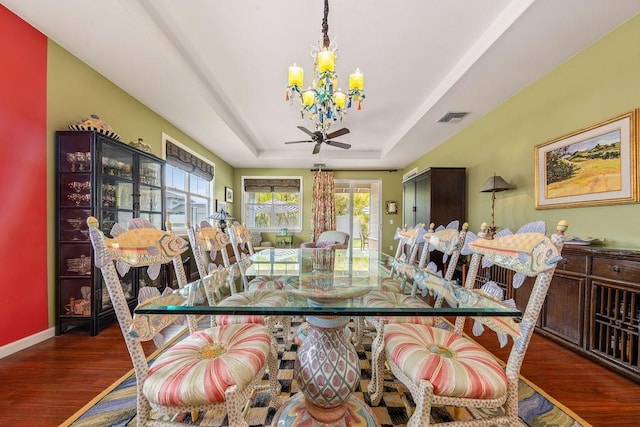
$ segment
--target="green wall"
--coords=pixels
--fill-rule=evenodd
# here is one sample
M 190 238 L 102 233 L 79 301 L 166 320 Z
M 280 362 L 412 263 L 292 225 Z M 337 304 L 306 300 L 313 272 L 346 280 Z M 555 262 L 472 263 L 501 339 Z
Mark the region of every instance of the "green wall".
M 49 40 L 48 44 L 47 85 L 47 138 L 48 180 L 47 195 L 48 217 L 48 251 L 49 325 L 55 325 L 55 189 L 54 163 L 55 131 L 68 129 L 68 125 L 94 114 L 111 125 L 125 143 L 141 138 L 152 147 L 152 153 L 158 156 L 162 156 L 162 134 L 165 133 L 215 164 L 215 197 L 223 200 L 224 186 L 231 186 L 233 178 L 233 168 L 228 164 L 167 121 L 135 99 L 57 44 Z
M 520 226 L 533 220 L 546 220 L 548 232 L 553 232 L 559 219 L 567 219 L 570 223 L 568 235 L 604 237 L 608 246 L 636 248 L 640 247 L 640 235 L 637 231 L 639 204 L 535 210 L 534 183 L 534 147 L 538 145 L 640 107 L 640 14 L 626 23 L 517 94 L 458 134 L 405 168 L 404 173 L 416 167 L 420 170 L 428 167 L 445 166 L 467 166 L 468 190 L 468 209 L 470 229 L 477 231 L 481 222 L 490 222 L 491 194 L 478 192 L 484 183 L 494 172 L 516 188 L 496 194 L 496 224 L 516 230 Z
M 337 171 L 334 175 L 334 179 L 367 180 L 378 180 L 382 182 L 381 206 L 382 212 L 382 248 L 384 252 L 390 253 L 389 247 L 393 245 L 395 250 L 395 242 L 393 238 L 396 227 L 401 223 L 402 215 L 388 215 L 384 213 L 384 201 L 393 200 L 400 202 L 402 198 L 402 175 L 401 171 L 393 172 L 381 171 L 343 172 Z M 313 185 L 313 173 L 308 169 L 254 169 L 250 168 L 244 169 L 235 169 L 234 178 L 235 201 L 233 208 L 233 215 L 240 219 L 241 211 L 241 201 L 238 197 L 241 193 L 242 176 L 301 176 L 303 180 L 303 214 L 302 231 L 294 234 L 293 246 L 297 247 L 302 242 L 310 241 L 311 232 L 310 228 L 311 214 L 311 200 Z M 263 233 L 263 238 L 271 241 L 275 240 L 273 233 Z M 395 224 L 389 224 L 391 219 Z

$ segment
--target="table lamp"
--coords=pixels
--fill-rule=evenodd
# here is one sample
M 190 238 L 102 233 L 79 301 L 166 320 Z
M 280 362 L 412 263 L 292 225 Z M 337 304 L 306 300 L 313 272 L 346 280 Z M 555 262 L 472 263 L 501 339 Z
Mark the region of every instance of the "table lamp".
M 227 226 L 226 221 L 230 220 L 234 220 L 234 217 L 226 211 L 224 209 L 220 209 L 218 212 L 214 212 L 209 218 L 219 221 L 219 225 L 220 229 L 224 231 L 226 227 Z
M 494 175 L 488 179 L 480 191 L 481 192 L 492 192 L 491 219 L 491 225 L 488 231 L 490 238 L 494 235 L 498 228 L 495 225 L 494 215 L 495 197 L 495 193 L 503 191 L 512 189 L 512 186 L 508 183 L 500 176 L 496 176 L 494 172 Z

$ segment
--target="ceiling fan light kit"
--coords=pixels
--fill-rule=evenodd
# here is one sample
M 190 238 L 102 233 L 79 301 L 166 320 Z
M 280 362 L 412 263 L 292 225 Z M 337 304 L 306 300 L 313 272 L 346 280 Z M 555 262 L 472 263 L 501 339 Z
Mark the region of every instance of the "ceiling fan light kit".
M 322 25 L 323 38 L 322 43 L 318 48 L 314 48 L 311 55 L 314 59 L 313 70 L 313 83 L 304 91 L 304 70 L 295 64 L 289 67 L 288 80 L 288 86 L 286 92 L 286 100 L 292 103 L 294 98 L 300 98 L 302 119 L 306 116 L 314 122 L 316 130 L 326 134 L 333 122 L 341 122 L 346 113 L 346 109 L 351 108 L 353 102 L 357 103 L 357 109 L 361 110 L 364 97 L 364 77 L 358 68 L 349 77 L 348 91 L 344 92 L 338 85 L 338 78 L 335 70 L 336 54 L 335 44 L 330 42 L 328 34 L 328 15 L 329 9 L 328 0 L 324 0 L 324 15 Z M 331 139 L 327 134 L 325 139 Z

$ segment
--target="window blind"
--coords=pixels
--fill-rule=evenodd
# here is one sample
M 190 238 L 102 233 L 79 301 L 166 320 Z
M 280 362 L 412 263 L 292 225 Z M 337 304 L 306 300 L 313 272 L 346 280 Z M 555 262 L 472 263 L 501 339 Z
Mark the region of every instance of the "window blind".
M 214 167 L 210 164 L 167 140 L 166 145 L 166 159 L 167 163 L 178 168 L 208 181 L 212 181 L 214 177 Z
M 268 193 L 273 192 L 300 192 L 300 179 L 244 179 L 244 190 L 247 192 L 264 192 Z

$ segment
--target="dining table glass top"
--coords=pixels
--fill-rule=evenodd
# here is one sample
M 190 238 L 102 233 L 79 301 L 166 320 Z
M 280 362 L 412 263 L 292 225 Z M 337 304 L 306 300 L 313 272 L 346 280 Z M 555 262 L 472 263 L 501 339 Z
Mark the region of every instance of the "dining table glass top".
M 250 284 L 254 278 L 271 282 L 272 289 L 260 290 L 243 290 L 242 279 L 238 266 L 232 268 L 227 281 L 214 280 L 215 274 L 192 282 L 168 295 L 150 300 L 135 308 L 135 314 L 206 314 L 259 315 L 376 316 L 502 316 L 517 317 L 522 315 L 521 311 L 511 306 L 500 303 L 475 290 L 468 290 L 452 281 L 445 281 L 436 274 L 407 265 L 391 256 L 372 250 L 348 249 L 289 249 L 271 248 L 257 252 L 244 262 L 246 282 Z M 383 295 L 388 292 L 384 284 L 391 279 L 402 286 L 401 292 L 409 295 L 416 294 L 413 298 L 424 299 L 422 289 L 426 289 L 433 296 L 442 296 L 445 302 L 439 307 L 411 304 L 404 305 L 372 306 L 367 301 L 366 295 Z M 223 303 L 233 294 L 240 294 L 244 303 L 231 305 Z M 260 298 L 274 291 L 282 293 L 286 298 Z M 423 285 L 414 287 L 414 280 Z M 231 292 L 231 282 L 236 290 Z M 404 276 L 413 278 L 405 281 Z

